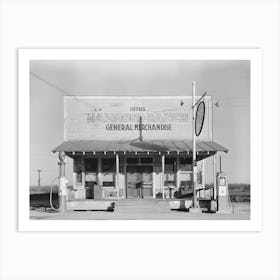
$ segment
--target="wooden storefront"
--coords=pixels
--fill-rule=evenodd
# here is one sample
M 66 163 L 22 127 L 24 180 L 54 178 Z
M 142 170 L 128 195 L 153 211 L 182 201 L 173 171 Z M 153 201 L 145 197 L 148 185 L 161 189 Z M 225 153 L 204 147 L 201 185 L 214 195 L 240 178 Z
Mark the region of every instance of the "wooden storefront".
M 64 142 L 52 151 L 55 152 L 65 152 L 67 156 L 73 159 L 73 198 L 78 199 L 118 199 L 145 198 L 173 198 L 174 194 L 181 186 L 192 187 L 192 155 L 190 98 L 186 97 L 152 97 L 131 98 L 125 97 L 72 97 L 64 97 Z M 198 184 L 203 188 L 204 159 L 213 156 L 219 151 L 228 151 L 212 140 L 212 105 L 210 97 L 206 101 L 206 111 L 204 128 L 196 143 L 196 154 L 199 172 Z M 182 98 L 187 105 L 183 108 L 179 105 Z M 139 192 L 139 182 L 141 182 L 141 187 Z

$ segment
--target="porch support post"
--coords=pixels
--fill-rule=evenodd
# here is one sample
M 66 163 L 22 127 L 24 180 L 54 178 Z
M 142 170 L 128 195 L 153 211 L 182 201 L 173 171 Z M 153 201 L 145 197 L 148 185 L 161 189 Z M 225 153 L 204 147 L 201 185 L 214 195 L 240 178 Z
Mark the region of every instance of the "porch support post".
M 217 200 L 217 193 L 216 178 L 216 155 L 213 155 L 213 192 L 214 200 Z
M 205 192 L 205 161 L 203 158 L 202 163 L 202 182 L 203 194 L 204 198 L 206 198 L 205 195 L 206 195 Z
M 82 157 L 82 186 L 85 191 L 85 168 L 84 157 Z
M 76 188 L 77 182 L 77 172 L 73 171 L 73 187 Z
M 102 187 L 102 181 L 101 177 L 102 173 L 101 166 L 101 157 L 98 157 L 98 169 L 97 176 L 98 186 L 101 187 Z
M 180 157 L 178 153 L 176 160 L 177 160 L 176 163 L 176 189 L 179 190 L 180 186 Z
M 152 176 L 153 182 L 153 198 L 156 198 L 156 176 L 155 167 L 153 167 L 153 172 Z
M 125 198 L 127 199 L 128 198 L 127 193 L 127 162 L 126 157 L 125 155 L 124 157 L 124 167 L 125 181 L 125 185 L 124 188 L 125 186 L 124 192 L 125 190 Z M 124 151 L 124 156 L 125 154 L 125 153 Z
M 164 181 L 165 170 L 164 166 L 165 168 L 165 157 L 166 156 L 162 155 L 162 181 L 161 179 L 162 183 L 161 181 L 162 189 L 162 197 L 163 201 L 165 198 L 164 195 L 165 197 L 164 187 L 165 179 Z
M 77 175 L 76 168 L 76 164 L 75 163 L 76 159 L 74 156 L 73 161 L 73 185 L 74 189 L 76 189 L 77 181 Z
M 119 199 L 119 156 L 117 152 L 116 155 L 116 180 L 115 185 L 116 183 L 117 196 L 118 201 Z

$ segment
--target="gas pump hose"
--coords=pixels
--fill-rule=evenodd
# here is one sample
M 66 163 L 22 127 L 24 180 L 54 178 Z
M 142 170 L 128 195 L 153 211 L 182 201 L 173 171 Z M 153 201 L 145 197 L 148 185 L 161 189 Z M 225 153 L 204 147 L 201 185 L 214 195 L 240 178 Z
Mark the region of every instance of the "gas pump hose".
M 58 180 L 59 178 L 60 177 L 55 177 L 52 182 L 51 184 L 50 195 L 50 200 L 49 200 L 51 208 L 55 211 L 59 211 L 59 208 L 55 208 L 53 205 L 52 200 L 52 189 L 54 185 L 55 180 Z

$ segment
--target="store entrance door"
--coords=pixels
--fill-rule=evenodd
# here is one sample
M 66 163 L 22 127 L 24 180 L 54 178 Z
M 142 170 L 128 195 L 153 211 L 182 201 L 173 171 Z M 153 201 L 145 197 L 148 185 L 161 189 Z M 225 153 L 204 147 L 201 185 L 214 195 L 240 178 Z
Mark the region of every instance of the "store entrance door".
M 133 166 L 127 166 L 127 191 L 126 189 L 127 198 L 148 198 L 153 197 L 153 166 L 137 165 Z

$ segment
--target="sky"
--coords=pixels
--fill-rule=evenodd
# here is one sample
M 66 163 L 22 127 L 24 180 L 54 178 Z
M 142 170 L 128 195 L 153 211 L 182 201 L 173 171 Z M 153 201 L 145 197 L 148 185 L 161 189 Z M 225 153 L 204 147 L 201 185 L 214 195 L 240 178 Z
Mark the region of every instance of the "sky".
M 197 85 L 197 96 L 207 91 L 214 101 L 218 101 L 220 107 L 214 107 L 213 132 L 213 140 L 219 144 L 229 149 L 227 154 L 222 153 L 222 169 L 227 174 L 230 183 L 250 183 L 250 61 L 192 61 L 188 60 L 172 61 L 66 61 L 37 61 L 30 62 L 30 185 L 38 185 L 38 169 L 42 170 L 41 175 L 41 185 L 49 185 L 58 174 L 58 156 L 50 151 L 63 142 L 63 95 L 144 96 L 192 96 L 192 81 L 195 80 Z M 212 161 L 208 159 L 206 163 L 206 183 L 213 181 L 211 166 Z M 72 180 L 72 160 L 68 158 L 66 173 L 68 179 Z

